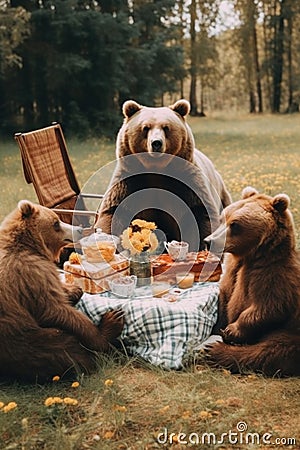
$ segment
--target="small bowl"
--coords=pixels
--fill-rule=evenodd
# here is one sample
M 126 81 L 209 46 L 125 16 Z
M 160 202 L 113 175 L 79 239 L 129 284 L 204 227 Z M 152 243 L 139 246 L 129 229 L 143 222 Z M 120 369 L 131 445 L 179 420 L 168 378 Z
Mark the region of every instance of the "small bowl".
M 132 297 L 134 294 L 137 282 L 137 277 L 134 275 L 126 276 L 120 276 L 113 279 L 108 282 L 112 293 L 117 296 L 120 297 Z
M 194 273 L 191 272 L 189 273 L 176 274 L 176 281 L 179 288 L 184 289 L 191 288 L 193 285 L 195 276 Z

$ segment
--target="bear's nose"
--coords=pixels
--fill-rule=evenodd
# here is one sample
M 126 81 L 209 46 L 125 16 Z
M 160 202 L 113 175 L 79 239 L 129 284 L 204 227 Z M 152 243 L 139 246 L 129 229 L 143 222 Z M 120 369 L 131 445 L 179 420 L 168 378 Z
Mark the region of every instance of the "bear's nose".
M 152 150 L 155 152 L 160 152 L 162 148 L 163 143 L 162 140 L 158 139 L 154 140 L 151 143 Z

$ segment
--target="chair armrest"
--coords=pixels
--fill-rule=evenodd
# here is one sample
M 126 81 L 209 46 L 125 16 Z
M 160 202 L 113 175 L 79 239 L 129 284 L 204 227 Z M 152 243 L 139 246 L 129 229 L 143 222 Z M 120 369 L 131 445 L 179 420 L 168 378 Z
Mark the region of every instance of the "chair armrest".
M 65 209 L 55 208 L 51 208 L 54 212 L 58 213 L 62 213 L 80 215 L 84 216 L 85 215 L 97 215 L 98 213 L 97 211 L 83 210 L 77 210 Z
M 100 194 L 84 193 L 80 193 L 80 196 L 86 198 L 96 198 L 100 199 L 104 198 L 104 194 Z

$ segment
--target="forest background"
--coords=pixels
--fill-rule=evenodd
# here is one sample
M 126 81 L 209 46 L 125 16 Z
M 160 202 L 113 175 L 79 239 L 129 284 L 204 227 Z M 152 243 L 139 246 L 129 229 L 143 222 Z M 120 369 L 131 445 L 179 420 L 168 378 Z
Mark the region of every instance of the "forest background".
M 182 97 L 190 100 L 192 116 L 207 115 L 214 111 L 283 113 L 299 111 L 300 89 L 300 2 L 295 0 L 65 0 L 0 0 L 0 134 L 6 135 L 47 125 L 54 121 L 61 122 L 66 133 L 82 135 L 106 135 L 112 137 L 120 125 L 122 102 L 130 98 L 147 105 L 167 105 Z

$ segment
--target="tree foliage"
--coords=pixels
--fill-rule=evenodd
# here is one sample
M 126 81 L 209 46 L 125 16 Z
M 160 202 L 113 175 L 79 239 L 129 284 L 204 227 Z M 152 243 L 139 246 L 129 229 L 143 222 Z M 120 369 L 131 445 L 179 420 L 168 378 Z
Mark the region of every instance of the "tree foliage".
M 224 108 L 247 109 L 251 112 L 273 111 L 298 111 L 300 98 L 300 8 L 298 0 L 227 0 L 226 4 L 235 18 L 230 21 L 222 19 L 221 8 L 224 3 L 220 0 L 13 0 L 0 0 L 0 131 L 9 132 L 36 128 L 57 121 L 61 121 L 67 131 L 84 135 L 92 133 L 113 135 L 120 124 L 120 108 L 124 100 L 132 98 L 141 103 L 161 105 L 168 99 L 177 99 L 182 96 L 190 99 L 192 114 L 204 115 L 208 110 Z

